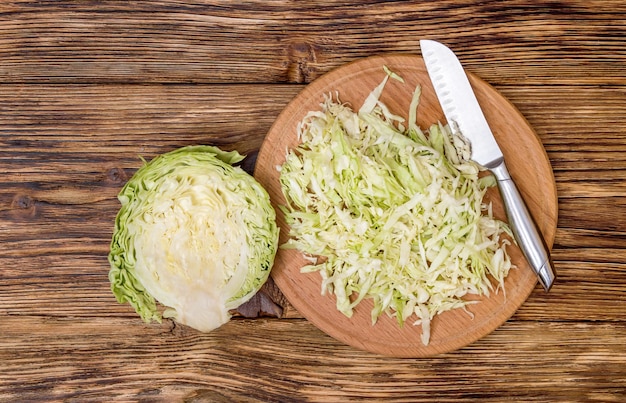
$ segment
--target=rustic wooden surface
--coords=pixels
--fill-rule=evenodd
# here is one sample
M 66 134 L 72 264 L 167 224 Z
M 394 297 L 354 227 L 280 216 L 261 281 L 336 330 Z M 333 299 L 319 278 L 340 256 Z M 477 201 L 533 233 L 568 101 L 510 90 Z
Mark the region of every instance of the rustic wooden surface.
M 626 6 L 622 0 L 490 1 L 449 0 L 410 2 L 362 1 L 228 1 L 6 1 L 0 5 L 0 401 L 397 401 L 623 401 L 626 394 L 626 78 Z M 515 104 L 540 136 L 553 166 L 559 198 L 559 218 L 553 254 L 559 277 L 549 294 L 537 287 L 515 315 L 499 329 L 463 349 L 427 359 L 393 359 L 355 350 L 323 334 L 300 316 L 271 283 L 241 316 L 211 334 L 201 334 L 173 323 L 144 325 L 130 307 L 117 304 L 109 290 L 107 254 L 120 187 L 145 159 L 187 144 L 211 144 L 251 155 L 245 167 L 252 172 L 255 154 L 276 116 L 305 85 L 332 68 L 363 57 L 388 52 L 417 53 L 420 38 L 439 39 L 454 48 L 467 68 L 494 86 Z

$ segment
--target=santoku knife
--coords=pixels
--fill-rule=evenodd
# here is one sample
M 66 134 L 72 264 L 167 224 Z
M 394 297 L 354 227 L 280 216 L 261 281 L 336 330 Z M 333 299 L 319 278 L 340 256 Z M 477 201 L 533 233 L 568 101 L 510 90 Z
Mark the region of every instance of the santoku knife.
M 547 292 L 555 281 L 555 273 L 548 249 L 506 167 L 503 155 L 492 133 L 461 64 L 453 52 L 443 44 L 430 40 L 420 40 L 420 46 L 427 70 L 448 123 L 453 130 L 458 129 L 463 136 L 471 142 L 471 159 L 491 171 L 496 177 L 509 222 L 518 244 L 542 285 Z

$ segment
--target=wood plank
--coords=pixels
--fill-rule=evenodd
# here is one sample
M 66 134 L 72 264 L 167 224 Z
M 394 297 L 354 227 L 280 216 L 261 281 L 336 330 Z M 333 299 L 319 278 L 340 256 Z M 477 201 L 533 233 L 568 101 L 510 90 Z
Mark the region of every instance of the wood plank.
M 626 196 L 626 183 L 615 179 L 616 178 L 604 179 L 594 178 L 590 181 L 588 177 L 586 181 L 567 182 L 563 175 L 557 175 L 556 179 L 557 183 L 557 192 L 560 198 L 596 198 L 611 197 L 618 198 Z M 614 171 L 611 176 L 615 176 Z
M 624 81 L 623 22 L 626 8 L 621 0 L 572 1 L 531 5 L 521 0 L 500 4 L 450 0 L 434 2 L 335 2 L 322 4 L 280 1 L 254 1 L 227 3 L 206 0 L 193 2 L 148 1 L 137 3 L 120 2 L 58 1 L 50 4 L 27 1 L 4 2 L 0 7 L 0 82 L 48 83 L 53 82 L 176 82 L 180 83 L 219 82 L 309 82 L 333 68 L 362 57 L 389 52 L 418 53 L 418 39 L 426 37 L 439 37 L 456 50 L 468 69 L 494 83 L 546 84 L 555 82 L 575 84 L 609 84 Z M 589 70 L 587 60 L 594 60 L 594 68 Z
M 559 243 L 554 246 L 557 248 L 580 248 L 586 245 L 592 248 L 597 248 L 601 250 L 605 248 L 608 249 L 607 256 L 611 255 L 613 249 L 623 249 L 625 236 L 623 231 L 598 230 L 594 229 L 578 228 L 557 228 L 557 234 L 556 238 Z
M 58 172 L 58 162 L 70 172 L 84 171 L 86 162 L 88 166 L 104 165 L 104 174 L 113 168 L 138 167 L 139 155 L 149 160 L 158 154 L 187 144 L 210 144 L 238 150 L 245 155 L 257 151 L 265 134 L 280 111 L 299 90 L 299 86 L 236 85 L 228 86 L 187 86 L 98 85 L 94 86 L 66 85 L 47 86 L 5 85 L 0 93 L 0 125 L 2 132 L 0 148 L 11 149 L 11 153 L 0 156 L 0 166 L 9 171 L 45 173 Z
M 176 85 L 163 86 L 121 85 L 3 85 L 0 94 L 0 148 L 12 150 L 11 154 L 0 155 L 0 163 L 7 172 L 26 173 L 29 166 L 32 171 L 47 173 L 56 171 L 52 163 L 64 158 L 64 164 L 70 171 L 83 170 L 83 159 L 90 159 L 96 164 L 122 160 L 126 164 L 136 164 L 138 155 L 150 158 L 159 153 L 181 145 L 207 143 L 238 149 L 243 153 L 252 153 L 257 150 L 270 127 L 280 112 L 303 87 L 288 85 L 216 85 L 198 86 Z M 541 138 L 557 175 L 574 179 L 577 172 L 583 170 L 582 177 L 592 180 L 619 179 L 626 164 L 626 142 L 621 134 L 626 130 L 626 123 L 623 118 L 623 108 L 626 101 L 626 86 L 611 88 L 554 86 L 497 86 L 520 110 Z M 606 123 L 599 126 L 596 119 Z
M 559 226 L 565 228 L 583 228 L 624 234 L 626 231 L 626 198 L 622 197 L 590 198 L 579 198 L 575 199 L 569 198 L 559 200 Z M 626 249 L 626 238 L 623 242 L 622 247 Z M 589 211 L 593 211 L 593 214 L 583 214 Z M 602 208 L 598 208 L 598 204 L 601 204 Z
M 78 259 L 65 256 L 60 256 L 52 259 L 32 259 L 56 265 L 48 270 L 32 266 L 22 267 L 20 273 L 9 273 L 2 278 L 0 301 L 0 316 L 21 316 L 102 318 L 123 317 L 141 324 L 141 320 L 129 305 L 118 304 L 110 290 L 108 279 L 108 266 L 105 257 L 81 257 L 82 268 L 78 268 Z M 513 317 L 512 321 L 558 321 L 564 318 L 571 321 L 625 321 L 626 289 L 623 284 L 626 271 L 624 264 L 606 263 L 566 262 L 555 260 L 558 277 L 553 289 L 547 294 L 538 286 Z M 278 293 L 267 293 L 277 298 L 276 302 L 282 312 L 267 311 L 262 315 L 257 311 L 258 316 L 280 316 L 284 319 L 303 317 Z M 13 262 L 9 259 L 0 259 L 0 263 L 6 267 Z M 24 260 L 16 260 L 17 264 L 25 264 Z M 65 266 L 57 261 L 67 261 Z
M 169 323 L 148 326 L 123 318 L 98 319 L 82 318 L 42 318 L 27 316 L 6 316 L 0 336 L 0 358 L 4 370 L 0 383 L 0 401 L 41 401 L 45 400 L 170 401 L 348 401 L 367 399 L 383 399 L 396 402 L 445 400 L 481 398 L 486 401 L 500 401 L 505 398 L 517 401 L 619 401 L 626 391 L 626 329 L 623 323 L 571 323 L 510 322 L 486 337 L 459 351 L 427 359 L 392 359 L 355 350 L 331 339 L 305 321 L 297 320 L 236 320 L 209 334 L 203 334 Z
M 567 261 L 561 260 L 563 253 L 559 250 L 555 250 L 554 255 L 557 278 L 553 287 L 548 293 L 537 287 L 526 301 L 513 317 L 513 321 L 524 320 L 559 321 L 566 317 L 568 321 L 615 321 L 622 322 L 626 320 L 626 313 L 624 309 L 626 302 L 626 288 L 623 284 L 626 276 L 626 265 L 621 262 L 617 263 L 576 261 Z M 611 252 L 600 250 L 598 254 Z
M 0 302 L 0 316 L 11 315 L 27 315 L 53 317 L 126 317 L 141 321 L 129 305 L 120 305 L 114 299 L 107 276 L 109 268 L 106 259 L 108 240 L 102 240 L 98 248 L 87 253 L 65 252 L 50 252 L 44 256 L 0 257 L 0 264 L 3 268 Z M 623 250 L 599 249 L 595 250 L 583 249 L 575 256 L 568 256 L 567 251 L 555 250 L 554 257 L 558 278 L 552 290 L 546 294 L 538 285 L 514 317 L 515 320 L 557 321 L 563 318 L 570 320 L 626 321 L 624 306 L 626 302 L 626 268 Z M 284 318 L 301 317 L 276 290 L 269 290 L 266 294 L 284 310 L 278 315 Z M 601 255 L 612 255 L 613 262 L 603 259 Z

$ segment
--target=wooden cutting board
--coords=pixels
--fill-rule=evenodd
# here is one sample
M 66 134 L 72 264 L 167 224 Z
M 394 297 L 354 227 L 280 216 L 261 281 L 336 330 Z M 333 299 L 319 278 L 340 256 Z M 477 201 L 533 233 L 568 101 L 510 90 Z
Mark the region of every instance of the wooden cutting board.
M 401 329 L 395 319 L 382 315 L 375 325 L 371 324 L 371 301 L 365 300 L 356 307 L 352 318 L 347 318 L 336 309 L 334 295 L 321 295 L 321 276 L 317 273 L 302 274 L 299 269 L 307 263 L 298 251 L 279 249 L 271 276 L 293 306 L 314 325 L 331 336 L 357 348 L 384 355 L 400 357 L 423 357 L 458 349 L 490 333 L 507 320 L 524 302 L 538 281 L 517 247 L 509 248 L 516 269 L 511 270 L 505 282 L 505 291 L 480 298 L 480 303 L 469 306 L 473 316 L 459 309 L 439 315 L 431 323 L 431 340 L 427 346 L 420 342 L 421 326 L 411 326 L 411 317 Z M 309 85 L 289 103 L 272 126 L 259 152 L 254 175 L 268 191 L 277 213 L 281 244 L 287 240 L 288 227 L 278 206 L 285 203 L 281 190 L 276 167 L 284 162 L 286 150 L 297 146 L 296 126 L 309 110 L 319 110 L 324 94 L 337 91 L 342 102 L 349 102 L 356 111 L 370 92 L 385 76 L 383 64 L 402 77 L 405 83 L 389 80 L 381 98 L 393 113 L 407 117 L 412 94 L 417 84 L 422 86 L 422 93 L 418 114 L 418 123 L 423 129 L 438 121 L 445 122 L 445 118 L 435 94 L 422 59 L 412 55 L 383 55 L 363 59 L 341 67 L 328 73 Z M 538 137 L 518 110 L 504 97 L 492 87 L 474 75 L 468 74 L 484 113 L 505 156 L 508 168 L 550 248 L 554 242 L 557 220 L 557 199 L 555 182 L 549 160 Z M 496 216 L 505 217 L 498 191 L 492 188 L 486 197 L 493 202 Z

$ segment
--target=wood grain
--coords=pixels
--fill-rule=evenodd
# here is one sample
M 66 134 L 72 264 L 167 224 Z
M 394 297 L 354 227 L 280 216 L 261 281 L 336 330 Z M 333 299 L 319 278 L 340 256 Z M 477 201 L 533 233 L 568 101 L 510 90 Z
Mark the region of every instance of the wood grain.
M 325 402 L 329 401 L 380 400 L 396 402 L 430 402 L 435 394 L 440 401 L 472 401 L 477 398 L 488 401 L 617 401 L 626 391 L 626 353 L 618 353 L 626 341 L 626 329 L 623 324 L 513 322 L 474 344 L 453 354 L 446 354 L 430 359 L 392 359 L 354 350 L 327 336 L 303 320 L 236 320 L 212 333 L 203 335 L 171 323 L 147 326 L 123 319 L 15 317 L 5 318 L 6 330 L 0 336 L 1 343 L 12 342 L 13 348 L 0 351 L 5 371 L 0 381 L 0 399 L 38 401 L 98 401 L 105 400 L 128 401 L 302 401 Z M 102 357 L 101 361 L 89 360 L 95 355 Z M 44 338 L 48 343 L 34 345 Z M 107 341 L 94 344 L 94 339 Z M 120 339 L 120 331 L 127 335 Z
M 622 0 L 598 0 L 477 2 L 468 0 L 295 2 L 286 0 L 230 2 L 202 0 L 152 1 L 24 1 L 0 3 L 0 401 L 394 401 L 398 402 L 441 401 L 622 401 L 626 393 L 626 189 L 626 68 L 626 7 Z M 319 332 L 268 286 L 265 292 L 283 308 L 282 318 L 236 319 L 215 333 L 202 335 L 172 323 L 144 325 L 130 307 L 117 304 L 109 290 L 106 255 L 118 203 L 114 196 L 145 158 L 188 144 L 209 143 L 250 155 L 244 167 L 252 172 L 256 153 L 276 116 L 305 85 L 335 67 L 368 56 L 389 52 L 417 54 L 419 38 L 439 39 L 454 48 L 467 68 L 500 90 L 521 112 L 540 137 L 553 167 L 559 200 L 558 222 L 553 253 L 559 277 L 549 294 L 537 287 L 511 319 L 496 331 L 459 351 L 426 359 L 404 360 L 377 356 L 351 348 Z
M 208 1 L 146 1 L 131 5 L 122 1 L 39 2 L 33 1 L 3 2 L 0 6 L 0 58 L 0 82 L 74 83 L 147 82 L 209 83 L 220 82 L 309 82 L 329 70 L 359 58 L 386 52 L 418 53 L 417 41 L 424 36 L 442 40 L 456 50 L 466 66 L 492 84 L 522 82 L 526 85 L 558 83 L 595 85 L 620 82 L 626 75 L 623 68 L 623 24 L 626 7 L 622 0 L 530 2 L 522 0 L 499 2 L 461 2 L 454 0 L 411 2 L 364 1 L 298 2 L 286 0 L 226 2 Z

